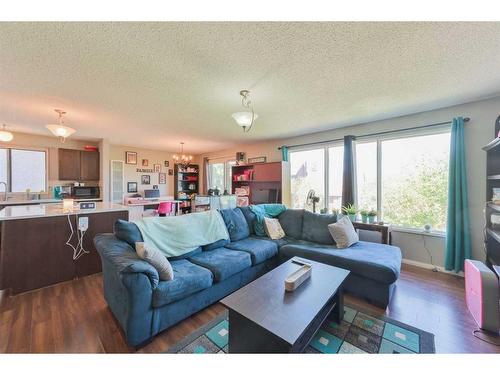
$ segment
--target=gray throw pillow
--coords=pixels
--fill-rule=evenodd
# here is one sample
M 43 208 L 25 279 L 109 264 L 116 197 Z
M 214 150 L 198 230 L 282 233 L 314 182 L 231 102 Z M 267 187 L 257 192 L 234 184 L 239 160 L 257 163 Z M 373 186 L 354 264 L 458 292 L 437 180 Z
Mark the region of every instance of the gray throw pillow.
M 172 267 L 170 263 L 164 254 L 158 249 L 150 243 L 136 242 L 135 247 L 137 253 L 139 257 L 152 265 L 157 271 L 159 275 L 160 280 L 168 281 L 173 279 L 174 275 Z
M 336 243 L 338 248 L 347 248 L 359 241 L 359 237 L 350 220 L 346 215 L 339 220 L 335 223 L 328 225 L 328 229 L 332 237 Z

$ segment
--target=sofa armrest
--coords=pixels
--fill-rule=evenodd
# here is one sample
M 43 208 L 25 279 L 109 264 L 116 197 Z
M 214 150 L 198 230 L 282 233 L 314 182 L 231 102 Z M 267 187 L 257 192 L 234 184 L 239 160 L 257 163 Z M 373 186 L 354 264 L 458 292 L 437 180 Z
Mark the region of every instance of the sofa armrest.
M 146 275 L 151 284 L 151 288 L 155 290 L 159 282 L 159 276 L 157 271 L 152 265 L 138 257 L 138 256 L 134 249 L 127 243 L 118 239 L 112 234 L 97 234 L 94 239 L 94 243 L 101 257 L 106 260 L 109 264 L 113 266 L 115 272 L 120 274 L 141 273 Z

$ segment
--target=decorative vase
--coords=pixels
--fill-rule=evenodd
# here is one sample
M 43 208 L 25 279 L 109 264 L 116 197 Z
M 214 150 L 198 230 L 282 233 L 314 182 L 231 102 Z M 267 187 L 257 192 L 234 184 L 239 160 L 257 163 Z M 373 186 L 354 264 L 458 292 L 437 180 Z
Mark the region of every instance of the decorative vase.
M 368 216 L 369 215 L 361 215 L 362 219 L 363 224 L 364 223 L 367 223 L 369 219 Z
M 373 224 L 375 221 L 375 216 L 368 216 L 368 223 Z
M 348 214 L 348 216 L 352 223 L 353 222 L 356 220 L 356 214 Z

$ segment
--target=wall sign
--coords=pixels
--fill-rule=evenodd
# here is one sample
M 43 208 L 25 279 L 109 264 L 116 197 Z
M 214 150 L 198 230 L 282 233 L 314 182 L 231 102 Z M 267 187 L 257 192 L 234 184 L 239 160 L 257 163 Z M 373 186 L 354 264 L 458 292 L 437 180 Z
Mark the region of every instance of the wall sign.
M 141 173 L 154 173 L 154 169 L 153 169 L 138 168 L 137 167 L 136 172 Z

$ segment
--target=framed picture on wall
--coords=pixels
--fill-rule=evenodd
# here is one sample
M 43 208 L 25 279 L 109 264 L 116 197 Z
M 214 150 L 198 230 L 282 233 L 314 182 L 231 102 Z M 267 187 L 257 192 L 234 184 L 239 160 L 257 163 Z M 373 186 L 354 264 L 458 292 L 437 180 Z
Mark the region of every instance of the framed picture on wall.
M 168 171 L 168 175 L 171 176 L 173 175 L 173 169 L 169 169 Z
M 141 184 L 144 185 L 150 185 L 150 175 L 142 175 L 141 178 Z
M 164 161 L 164 165 L 165 167 L 169 167 L 169 161 Z
M 155 164 L 153 165 L 154 169 L 154 172 L 158 173 L 161 172 L 161 165 L 159 164 Z
M 136 165 L 137 163 L 137 152 L 127 151 L 125 153 L 125 163 L 128 164 L 132 164 Z
M 142 159 L 142 166 L 148 166 L 149 164 L 148 159 Z
M 130 193 L 137 193 L 138 191 L 138 186 L 137 182 L 127 182 L 127 192 Z
M 166 184 L 166 173 L 159 173 L 159 184 Z

